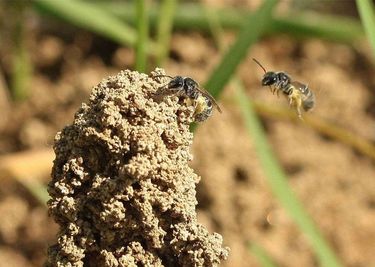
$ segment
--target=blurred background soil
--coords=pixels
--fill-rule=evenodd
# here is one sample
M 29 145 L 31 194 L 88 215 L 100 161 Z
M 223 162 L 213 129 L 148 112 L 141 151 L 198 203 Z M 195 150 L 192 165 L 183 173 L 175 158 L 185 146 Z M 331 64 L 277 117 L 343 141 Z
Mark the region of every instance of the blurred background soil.
M 223 235 L 225 244 L 231 248 L 230 258 L 222 266 L 259 266 L 247 247 L 247 242 L 254 241 L 264 247 L 280 266 L 318 266 L 307 240 L 272 195 L 261 168 L 249 136 L 244 127 L 241 115 L 234 102 L 233 89 L 229 84 L 219 102 L 223 110 L 222 114 L 217 113 L 198 128 L 192 150 L 194 157 L 192 166 L 202 178 L 198 188 L 198 214 L 200 222 L 207 226 L 210 231 L 216 231 Z M 29 20 L 31 24 L 27 42 L 34 68 L 30 83 L 30 94 L 26 101 L 10 102 L 9 90 L 11 67 L 11 43 L 2 42 L 0 54 L 1 74 L 0 85 L 0 156 L 31 149 L 51 149 L 55 133 L 72 121 L 75 112 L 87 98 L 92 88 L 104 78 L 134 65 L 134 51 L 117 45 L 90 33 L 31 14 Z M 290 184 L 346 266 L 357 267 L 375 266 L 375 169 L 374 162 L 345 145 L 320 134 L 303 123 L 263 116 L 262 120 L 273 148 L 290 178 Z M 253 47 L 238 72 L 246 85 L 248 95 L 253 99 L 267 104 L 287 107 L 287 102 L 282 97 L 278 98 L 259 85 L 263 72 L 250 58 L 255 57 L 269 70 L 285 70 L 295 79 L 309 84 L 316 94 L 317 103 L 313 113 L 370 140 L 375 141 L 374 76 L 367 44 L 361 43 L 353 47 L 313 39 L 305 40 L 296 40 L 286 36 L 265 38 Z M 0 266 L 42 266 L 47 246 L 53 242 L 57 228 L 53 221 L 48 217 L 46 207 L 40 204 L 22 184 L 2 177 L 0 191 Z M 175 32 L 172 37 L 171 56 L 165 67 L 168 74 L 190 76 L 200 82 L 204 82 L 221 57 L 217 48 L 209 36 L 196 32 Z M 222 5 L 227 4 L 252 7 L 251 1 L 223 1 Z M 228 34 L 225 40 L 228 45 L 233 39 L 233 34 Z M 46 183 L 51 179 L 47 176 L 37 178 Z

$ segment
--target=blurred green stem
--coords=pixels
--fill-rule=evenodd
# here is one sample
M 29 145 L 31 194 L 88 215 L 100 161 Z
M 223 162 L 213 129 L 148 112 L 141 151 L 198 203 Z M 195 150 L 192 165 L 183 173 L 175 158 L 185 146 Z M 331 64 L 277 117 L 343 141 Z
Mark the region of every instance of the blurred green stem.
M 61 1 L 57 0 L 34 0 L 32 3 L 40 12 L 55 16 L 67 22 L 95 33 L 101 35 L 122 45 L 127 45 L 131 47 L 135 47 L 137 42 L 137 33 L 135 30 L 120 19 L 115 16 L 100 4 L 86 1 L 76 0 L 65 0 Z M 147 48 L 148 53 L 153 54 L 156 52 L 155 46 L 156 45 L 149 41 Z M 136 20 L 136 13 L 132 5 L 122 6 L 120 8 L 131 9 L 124 12 L 132 12 L 134 15 L 134 23 Z
M 258 261 L 262 267 L 275 267 L 277 266 L 274 262 L 273 260 L 264 248 L 254 242 L 253 241 L 250 245 L 249 243 L 249 248 L 253 255 L 255 255 Z
M 368 0 L 357 0 L 356 2 L 359 14 L 364 28 L 368 39 L 372 48 L 373 54 L 374 59 L 375 57 L 375 22 L 374 5 L 372 1 Z
M 147 58 L 146 49 L 148 41 L 148 37 L 149 31 L 148 32 L 149 25 L 148 16 L 148 12 L 149 0 L 136 0 L 137 26 L 138 36 L 137 34 L 136 53 L 136 64 L 135 69 L 140 72 L 145 72 L 147 67 Z
M 26 99 L 29 93 L 30 83 L 31 78 L 32 68 L 30 57 L 27 46 L 27 29 L 25 25 L 25 12 L 27 7 L 25 3 L 21 3 L 15 2 L 11 3 L 10 12 L 14 15 L 9 19 L 12 19 L 14 23 L 14 29 L 12 35 L 13 40 L 12 63 L 11 85 L 11 89 L 12 95 L 14 100 L 18 101 Z
M 221 38 L 223 35 L 224 31 L 220 22 L 220 19 L 218 15 L 215 11 L 215 10 L 208 6 L 209 5 L 204 5 L 204 9 L 206 14 L 208 23 L 209 25 L 210 31 L 216 44 L 221 52 L 223 52 L 224 48 L 223 42 L 222 42 Z
M 359 21 L 348 17 L 329 15 L 325 15 L 312 12 L 285 12 L 281 15 L 276 15 L 270 18 L 265 31 L 266 34 L 287 33 L 297 37 L 316 37 L 334 41 L 350 43 L 359 39 L 364 36 L 362 27 Z M 203 31 L 211 31 L 210 21 L 207 16 L 207 10 L 202 4 L 182 3 L 177 6 L 174 16 L 174 28 L 184 30 L 191 30 L 195 29 Z M 246 18 L 251 12 L 246 10 L 231 8 L 220 9 L 210 7 L 210 12 L 217 14 L 220 25 L 224 28 L 236 29 L 242 26 Z M 108 3 L 102 4 L 102 8 L 107 10 L 133 25 L 136 20 L 136 15 L 129 4 L 117 2 L 109 4 Z M 156 20 L 160 13 L 160 9 L 158 5 L 153 5 L 150 9 L 150 26 L 156 25 Z
M 37 179 L 33 179 L 21 177 L 19 178 L 16 177 L 15 179 L 30 192 L 30 193 L 42 206 L 46 207 L 47 202 L 50 198 L 46 187 L 41 183 L 37 182 Z M 32 181 L 29 180 L 34 180 Z
M 171 34 L 173 27 L 173 23 L 175 11 L 177 3 L 177 0 L 163 0 L 160 7 L 160 12 L 158 13 L 157 36 L 157 44 L 158 50 L 156 62 L 158 66 L 162 66 L 168 56 L 170 45 Z
M 106 37 L 120 44 L 135 47 L 137 42 L 137 32 L 131 27 L 122 21 L 121 19 L 135 25 L 137 20 L 137 13 L 131 4 L 120 2 L 97 2 L 93 3 L 79 0 L 66 0 L 62 1 L 50 0 L 35 0 L 31 3 L 40 11 L 58 17 L 70 23 Z M 343 42 L 352 42 L 357 40 L 363 36 L 363 30 L 360 24 L 355 20 L 350 18 L 307 13 L 291 14 L 286 13 L 282 16 L 277 16 L 269 18 L 266 29 L 261 34 L 271 34 L 284 32 L 299 37 L 314 37 Z M 195 29 L 208 31 L 210 28 L 207 12 L 201 4 L 181 4 L 176 7 L 173 18 L 173 26 L 177 29 Z M 230 8 L 222 9 L 216 9 L 212 8 L 210 12 L 216 14 L 221 25 L 226 28 L 238 28 L 242 26 L 249 15 L 249 11 Z M 150 5 L 149 12 L 149 18 L 150 26 L 155 28 L 158 16 L 162 16 L 158 5 Z M 153 55 L 159 54 L 159 46 L 149 40 L 147 47 L 147 53 Z M 163 62 L 164 53 L 169 50 L 163 45 L 164 52 L 160 52 L 160 57 L 159 64 Z M 172 16 L 171 5 L 169 7 L 166 20 L 172 20 L 167 16 Z M 162 37 L 158 35 L 159 41 L 163 38 L 163 43 L 167 45 L 167 37 Z
M 13 63 L 12 70 L 11 89 L 14 100 L 18 101 L 26 99 L 29 94 L 29 88 L 31 76 L 32 69 L 31 62 L 29 56 L 28 50 L 27 50 L 25 42 L 21 39 L 17 43 L 13 52 Z

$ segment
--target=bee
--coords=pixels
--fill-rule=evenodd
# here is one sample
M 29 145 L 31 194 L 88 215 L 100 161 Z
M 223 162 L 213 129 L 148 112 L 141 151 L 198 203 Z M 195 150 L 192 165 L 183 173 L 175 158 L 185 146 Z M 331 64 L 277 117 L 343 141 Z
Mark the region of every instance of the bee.
M 187 103 L 194 106 L 195 111 L 193 116 L 195 121 L 199 122 L 203 122 L 211 116 L 213 112 L 213 106 L 215 106 L 220 113 L 222 112 L 219 106 L 213 97 L 204 89 L 200 87 L 196 81 L 189 77 L 176 76 L 174 77 L 167 75 L 158 75 L 154 77 L 169 77 L 171 80 L 161 89 L 166 89 L 166 92 L 163 92 L 163 94 L 168 94 L 177 95 L 181 96 L 186 97 Z
M 253 59 L 263 70 L 265 74 L 262 79 L 262 86 L 269 86 L 271 91 L 273 94 L 277 93 L 278 97 L 280 91 L 287 97 L 289 101 L 289 105 L 295 109 L 297 114 L 300 119 L 302 119 L 301 107 L 305 112 L 310 110 L 314 107 L 315 103 L 315 96 L 313 92 L 309 89 L 308 85 L 302 83 L 297 81 L 292 81 L 290 76 L 284 72 L 279 72 L 267 71 L 260 63 L 260 62 L 253 58 Z

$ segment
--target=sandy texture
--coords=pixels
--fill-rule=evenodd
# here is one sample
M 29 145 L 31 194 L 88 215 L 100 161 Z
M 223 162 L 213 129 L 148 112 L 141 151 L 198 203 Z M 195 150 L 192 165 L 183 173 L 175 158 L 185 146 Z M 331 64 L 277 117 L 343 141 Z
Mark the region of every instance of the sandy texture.
M 159 87 L 167 82 L 167 78 L 154 78 L 136 72 L 124 71 L 119 74 L 102 81 L 93 91 L 87 104 L 83 104 L 76 114 L 73 124 L 66 127 L 56 135 L 54 148 L 56 155 L 49 191 L 52 198 L 48 203 L 50 213 L 60 226 L 57 243 L 49 247 L 47 266 L 216 266 L 228 256 L 228 248 L 222 248 L 222 238 L 218 233 L 211 234 L 197 221 L 195 207 L 197 203 L 195 187 L 200 179 L 187 164 L 193 158 L 189 151 L 193 137 L 189 130 L 194 110 L 190 107 L 180 104 L 176 96 L 166 97 L 160 102 L 154 101 L 154 94 Z M 157 69 L 152 75 L 164 74 L 163 70 Z
M 218 232 L 224 236 L 224 241 L 231 249 L 228 259 L 222 262 L 221 267 L 261 267 L 258 258 L 249 251 L 247 244 L 253 242 L 263 247 L 279 267 L 316 267 L 319 263 L 309 242 L 271 192 L 257 155 L 234 99 L 235 89 L 228 85 L 219 100 L 223 113 L 216 112 L 208 121 L 200 125 L 194 135 L 192 168 L 203 177 L 197 186 L 198 220 L 211 232 Z M 288 182 L 346 267 L 375 267 L 375 165 L 373 161 L 337 140 L 328 138 L 302 122 L 293 122 L 274 115 L 261 117 L 274 151 L 290 178 Z M 135 50 L 114 44 L 84 31 L 68 29 L 63 25 L 54 26 L 40 17 L 42 22 L 31 39 L 33 74 L 30 81 L 30 97 L 23 102 L 0 103 L 0 154 L 5 155 L 34 148 L 41 149 L 49 148 L 57 131 L 69 124 L 82 102 L 87 101 L 92 88 L 99 83 L 98 79 L 134 66 Z M 260 85 L 263 72 L 250 58 L 256 57 L 268 70 L 285 71 L 297 80 L 308 84 L 317 96 L 316 107 L 311 113 L 369 140 L 375 141 L 375 79 L 370 46 L 365 40 L 351 46 L 311 39 L 303 41 L 280 35 L 263 39 L 252 47 L 237 73 L 243 81 L 250 97 L 269 106 L 289 107 L 283 97 L 278 98 Z M 46 261 L 47 247 L 54 243 L 58 227 L 48 215 L 45 209 L 22 184 L 14 180 L 1 180 L 0 193 L 0 209 L 2 216 L 0 223 L 0 266 L 19 266 L 40 267 Z M 203 32 L 173 31 L 170 56 L 165 65 L 168 74 L 190 76 L 203 84 L 219 62 L 221 56 L 211 37 Z M 4 41 L 0 47 L 0 62 L 7 87 L 11 89 L 12 50 L 4 49 Z M 241 8 L 255 4 L 255 0 L 220 0 L 222 6 L 235 2 Z M 235 33 L 227 33 L 225 40 L 226 47 L 235 39 Z M 47 175 L 35 177 L 46 184 L 50 179 Z M 28 167 L 28 160 L 19 165 L 20 170 Z M 353 3 L 332 1 L 344 7 Z M 39 156 L 35 155 L 33 160 L 43 161 Z M 291 1 L 280 1 L 282 5 Z

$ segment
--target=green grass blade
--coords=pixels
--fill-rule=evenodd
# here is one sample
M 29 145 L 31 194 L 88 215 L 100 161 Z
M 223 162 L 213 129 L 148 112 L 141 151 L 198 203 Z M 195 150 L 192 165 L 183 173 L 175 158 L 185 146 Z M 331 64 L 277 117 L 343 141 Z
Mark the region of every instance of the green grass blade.
M 43 185 L 43 184 L 36 181 L 32 181 L 31 183 L 30 179 L 23 178 L 21 179 L 17 179 L 32 195 L 42 206 L 46 206 L 46 204 L 50 197 L 47 191 L 47 187 Z
M 341 16 L 327 15 L 319 14 L 315 12 L 300 12 L 297 14 L 289 14 L 281 16 L 275 16 L 272 20 L 267 30 L 268 34 L 286 33 L 301 38 L 307 37 L 308 38 L 314 37 L 337 42 L 347 43 L 351 43 L 364 37 L 364 32 L 358 20 L 352 18 Z
M 32 72 L 32 64 L 30 58 L 29 52 L 26 46 L 24 38 L 19 35 L 20 39 L 14 40 L 17 42 L 14 48 L 12 58 L 12 63 L 11 86 L 11 92 L 14 100 L 19 101 L 24 100 L 28 97 L 29 93 L 30 86 L 29 86 L 31 78 Z M 18 34 L 23 35 L 23 32 Z
M 160 7 L 160 11 L 158 15 L 157 34 L 157 45 L 158 49 L 156 62 L 158 66 L 162 66 L 167 58 L 169 51 L 171 35 L 173 24 L 174 17 L 177 1 L 175 0 L 163 0 Z
M 273 8 L 274 8 L 278 0 L 267 0 L 255 13 L 250 15 L 247 17 L 235 42 L 223 57 L 218 65 L 206 83 L 205 86 L 211 93 L 214 97 L 218 97 L 224 87 L 230 79 L 236 70 L 238 66 L 246 57 L 248 49 L 252 44 L 254 44 L 265 30 L 270 17 L 271 17 Z
M 224 33 L 224 30 L 220 22 L 220 18 L 218 14 L 219 13 L 216 13 L 214 9 L 207 5 L 205 5 L 204 8 L 209 25 L 210 28 L 210 32 L 212 36 L 215 41 L 216 46 L 218 47 L 220 52 L 223 52 L 224 48 L 223 42 L 222 41 L 222 37 Z
M 39 10 L 52 15 L 72 24 L 96 33 L 120 44 L 135 47 L 137 40 L 137 34 L 135 30 L 120 19 L 98 5 L 86 2 L 75 0 L 65 0 L 61 1 L 57 0 L 34 0 L 33 3 L 35 7 Z M 149 43 L 148 51 L 153 54 L 153 45 Z
M 260 122 L 256 114 L 252 103 L 248 100 L 242 85 L 238 81 L 236 85 L 237 89 L 236 98 L 241 109 L 248 132 L 253 139 L 253 142 L 262 166 L 272 190 L 275 195 L 309 240 L 322 266 L 331 267 L 336 267 L 341 266 L 337 258 L 322 235 L 289 186 L 287 180 L 286 176 L 273 153 Z
M 148 37 L 149 33 L 148 29 L 149 27 L 148 14 L 148 10 L 147 6 L 148 6 L 147 0 L 137 0 L 136 2 L 137 20 L 137 27 L 138 33 L 136 47 L 136 70 L 140 72 L 144 72 L 146 71 L 147 59 L 146 47 L 148 42 Z
M 270 34 L 284 33 L 301 38 L 307 37 L 308 38 L 315 37 L 338 42 L 350 43 L 364 37 L 364 32 L 361 24 L 357 19 L 341 16 L 299 11 L 291 13 L 287 12 L 280 15 L 276 15 L 271 18 L 268 24 L 265 33 Z M 174 28 L 181 30 L 197 30 L 210 32 L 212 27 L 208 18 L 206 9 L 202 4 L 182 3 L 177 6 L 174 18 Z M 228 7 L 224 9 L 210 7 L 210 13 L 215 13 L 222 27 L 228 29 L 236 29 L 242 26 L 247 16 L 250 14 L 249 11 Z M 129 4 L 117 2 L 100 6 L 114 14 L 130 24 L 134 24 L 136 20 L 136 15 Z M 150 9 L 150 23 L 151 27 L 156 25 L 157 19 L 160 13 L 160 7 L 157 5 L 153 5 Z
M 192 29 L 209 31 L 210 27 L 209 22 L 206 17 L 206 12 L 202 4 L 186 3 L 181 3 L 176 6 L 173 19 L 175 28 L 183 30 L 194 30 Z M 221 23 L 227 28 L 237 28 L 241 26 L 248 12 L 244 12 L 241 10 L 236 10 L 232 8 L 226 8 L 225 11 L 221 9 L 211 8 L 214 13 L 219 13 Z M 108 4 L 100 4 L 102 8 L 106 9 L 130 24 L 135 23 L 135 14 L 129 7 L 131 6 L 127 3 L 119 2 Z M 161 10 L 160 5 L 154 4 L 150 10 L 150 19 L 151 25 L 156 25 L 157 20 Z
M 271 257 L 264 248 L 254 242 L 253 242 L 249 245 L 249 249 L 251 252 L 256 258 L 259 263 L 262 267 L 277 267 L 277 265 L 276 265 Z
M 373 52 L 373 56 L 375 57 L 375 22 L 374 5 L 372 1 L 368 0 L 357 0 L 356 2 L 359 14 L 364 28 L 368 39 L 372 48 Z
M 11 74 L 10 87 L 12 96 L 15 101 L 20 101 L 24 100 L 29 96 L 30 84 L 33 68 L 30 58 L 30 54 L 27 45 L 27 36 L 29 33 L 25 26 L 26 18 L 26 13 L 29 7 L 28 3 L 24 2 L 15 1 L 10 3 L 5 12 L 9 14 L 9 27 L 12 34 L 10 36 L 12 45 L 11 58 L 12 62 L 11 69 Z

